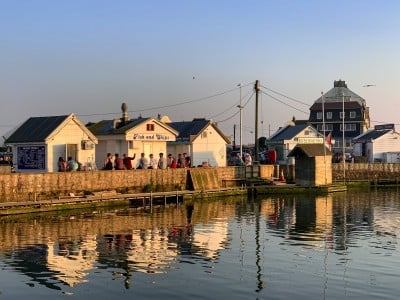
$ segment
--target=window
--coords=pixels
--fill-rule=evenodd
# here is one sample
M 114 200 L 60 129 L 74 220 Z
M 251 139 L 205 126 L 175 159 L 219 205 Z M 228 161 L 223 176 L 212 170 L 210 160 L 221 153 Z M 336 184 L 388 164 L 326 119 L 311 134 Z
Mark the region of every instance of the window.
M 345 131 L 356 131 L 356 124 L 351 124 L 352 123 L 348 124 L 345 124 Z M 343 124 L 340 124 L 340 131 L 343 131 Z
M 146 124 L 146 130 L 149 131 L 154 131 L 154 124 Z
M 129 140 L 128 143 L 128 149 L 134 149 L 134 144 L 132 140 Z
M 327 119 L 332 119 L 332 112 L 327 112 L 327 116 L 326 114 Z
M 333 124 L 325 124 L 325 131 L 333 131 Z M 321 132 L 322 130 L 323 132 L 324 128 L 323 124 L 317 124 L 317 130 Z
M 345 116 L 345 112 L 340 112 L 340 119 L 343 119 Z
M 355 111 L 351 111 L 350 114 L 350 118 L 354 119 L 355 117 L 356 119 L 356 112 Z
M 310 131 L 309 130 L 305 130 L 304 133 L 304 135 L 309 135 L 310 133 Z
M 322 112 L 317 112 L 317 119 L 322 119 Z

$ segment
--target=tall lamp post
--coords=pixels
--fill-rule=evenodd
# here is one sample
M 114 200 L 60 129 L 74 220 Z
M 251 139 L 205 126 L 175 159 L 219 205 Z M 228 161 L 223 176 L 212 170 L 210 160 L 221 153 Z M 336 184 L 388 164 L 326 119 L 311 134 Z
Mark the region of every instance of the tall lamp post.
M 344 98 L 344 93 L 342 93 L 342 151 L 343 169 L 343 180 L 345 183 L 345 158 L 346 160 L 345 151 L 345 108 L 344 110 L 345 106 L 344 102 L 345 96 Z
M 240 121 L 239 134 L 240 152 L 240 157 L 242 158 L 243 153 L 242 138 L 242 108 L 243 110 L 242 103 L 242 87 L 240 83 L 236 86 L 239 86 L 240 94 L 240 103 L 237 107 L 239 108 L 240 112 Z

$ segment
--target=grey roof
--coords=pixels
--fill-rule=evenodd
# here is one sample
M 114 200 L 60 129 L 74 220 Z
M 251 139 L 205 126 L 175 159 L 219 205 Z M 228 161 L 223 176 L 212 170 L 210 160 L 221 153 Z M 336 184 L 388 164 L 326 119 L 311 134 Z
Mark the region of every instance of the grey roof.
M 300 154 L 306 155 L 308 157 L 324 156 L 325 155 L 329 156 L 333 154 L 332 153 L 324 144 L 298 144 L 289 152 L 288 157 L 291 157 L 296 156 Z
M 209 120 L 208 120 L 204 118 L 196 118 L 191 121 L 187 121 L 173 122 L 167 124 L 179 132 L 179 136 L 176 139 L 177 142 L 189 142 L 191 136 L 196 136 L 202 132 L 210 123 L 213 127 L 226 141 L 228 143 L 230 142 L 228 138 L 220 131 L 218 127 Z
M 303 130 L 309 126 L 311 126 L 307 124 L 302 124 L 298 125 L 288 125 L 285 127 L 284 127 L 281 129 L 270 138 L 269 141 L 276 141 L 289 140 L 293 138 Z
M 180 140 L 186 140 L 188 141 L 192 135 L 198 135 L 210 122 L 210 121 L 203 118 L 199 118 L 201 119 L 193 119 L 193 121 L 188 121 L 172 122 L 167 124 L 179 132 L 179 136 L 177 137 L 177 141 Z
M 327 92 L 323 95 L 324 99 L 324 103 L 337 102 L 350 102 L 358 102 L 360 106 L 365 106 L 367 102 L 363 98 L 347 88 L 345 81 L 338 80 L 340 81 L 334 81 L 334 87 Z M 322 103 L 322 96 L 321 96 L 313 103 Z
M 7 139 L 6 139 L 5 143 L 20 143 L 41 142 L 45 142 L 46 138 L 64 122 L 69 116 L 67 114 L 62 116 L 38 117 L 31 117 L 26 121 Z
M 384 135 L 389 132 L 394 131 L 391 129 L 387 129 L 383 130 L 370 130 L 358 136 L 353 139 L 353 142 L 357 142 L 361 143 L 364 142 L 368 142 L 376 139 Z
M 127 121 L 123 123 L 118 123 L 115 129 L 114 125 L 115 121 L 113 120 L 103 120 L 96 123 L 93 123 L 87 124 L 87 128 L 95 135 L 104 135 L 123 134 L 130 129 L 134 127 L 143 122 L 147 122 L 150 118 L 139 118 L 135 119 L 132 119 Z

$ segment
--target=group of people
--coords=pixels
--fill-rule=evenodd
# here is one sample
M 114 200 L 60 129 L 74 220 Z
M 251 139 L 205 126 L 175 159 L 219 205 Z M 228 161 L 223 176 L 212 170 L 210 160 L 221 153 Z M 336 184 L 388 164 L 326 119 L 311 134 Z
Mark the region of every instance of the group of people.
M 178 159 L 176 159 L 170 154 L 165 158 L 163 153 L 159 153 L 159 157 L 157 161 L 153 154 L 150 154 L 148 159 L 145 155 L 145 153 L 141 153 L 141 155 L 137 162 L 136 169 L 156 169 L 179 168 L 191 168 L 191 161 L 189 156 L 185 153 L 178 155 Z M 117 153 L 114 156 L 110 153 L 108 153 L 104 161 L 103 170 L 128 170 L 135 169 L 132 164 L 132 162 L 136 157 L 136 153 L 131 157 L 124 154 L 121 159 Z
M 240 153 L 237 153 L 237 156 L 235 161 L 235 165 L 238 166 L 251 166 L 252 164 L 252 158 L 250 154 L 246 152 L 244 155 L 244 161 L 243 159 L 240 155 Z
M 63 157 L 59 157 L 58 162 L 58 171 L 60 172 L 75 171 L 79 171 L 80 169 L 80 164 L 76 161 L 70 156 L 66 159 L 68 160 L 66 162 Z
M 190 168 L 191 166 L 191 161 L 190 156 L 187 155 L 187 153 L 180 153 L 179 152 L 177 160 L 172 154 L 168 154 L 167 164 L 167 168 Z

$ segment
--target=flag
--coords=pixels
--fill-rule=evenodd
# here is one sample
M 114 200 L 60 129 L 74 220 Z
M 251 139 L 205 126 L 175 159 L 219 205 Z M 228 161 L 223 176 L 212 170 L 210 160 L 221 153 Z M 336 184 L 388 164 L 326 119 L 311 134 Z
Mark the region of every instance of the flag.
M 330 131 L 326 137 L 326 142 L 330 147 L 331 143 L 331 133 Z

